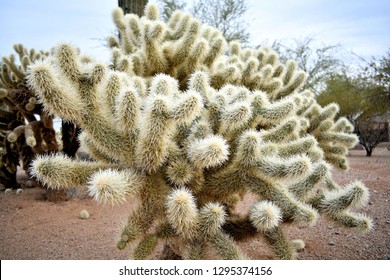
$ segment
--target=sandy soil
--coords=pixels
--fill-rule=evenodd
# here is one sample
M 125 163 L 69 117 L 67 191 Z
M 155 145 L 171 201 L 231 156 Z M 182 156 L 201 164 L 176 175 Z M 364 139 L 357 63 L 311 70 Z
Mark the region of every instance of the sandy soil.
M 0 259 L 124 259 L 128 258 L 128 250 L 120 251 L 116 249 L 115 243 L 121 223 L 126 220 L 127 214 L 134 206 L 134 202 L 130 201 L 126 204 L 119 207 L 101 206 L 80 192 L 67 202 L 56 203 L 45 201 L 45 190 L 38 188 L 26 188 L 21 194 L 0 192 Z M 375 150 L 372 157 L 366 157 L 363 150 L 352 150 L 349 157 L 351 169 L 347 172 L 341 172 L 335 171 L 335 178 L 338 183 L 342 184 L 358 179 L 364 182 L 371 192 L 370 204 L 362 210 L 373 218 L 375 226 L 374 231 L 363 235 L 351 230 L 339 227 L 321 218 L 314 227 L 306 228 L 290 227 L 285 230 L 292 239 L 303 239 L 306 244 L 305 249 L 297 255 L 297 259 L 390 259 L 390 210 L 389 206 L 390 192 L 390 153 L 384 146 Z M 240 244 L 247 255 L 254 259 L 272 259 L 273 256 L 261 238 Z M 90 215 L 89 219 L 80 219 L 80 211 L 86 209 Z M 25 175 L 21 173 L 18 180 L 26 180 Z

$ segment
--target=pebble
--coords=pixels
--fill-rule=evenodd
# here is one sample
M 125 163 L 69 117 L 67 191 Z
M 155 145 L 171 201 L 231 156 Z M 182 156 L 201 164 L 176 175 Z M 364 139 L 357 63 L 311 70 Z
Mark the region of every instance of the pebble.
M 80 218 L 83 219 L 88 219 L 90 215 L 88 211 L 86 210 L 82 210 L 80 213 Z
M 337 244 L 334 242 L 328 242 L 328 245 L 333 246 Z

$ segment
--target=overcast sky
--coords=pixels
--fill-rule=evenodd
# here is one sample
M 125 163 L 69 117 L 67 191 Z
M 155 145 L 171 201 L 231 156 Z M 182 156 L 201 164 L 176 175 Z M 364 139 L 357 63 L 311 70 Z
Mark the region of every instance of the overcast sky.
M 368 1 L 358 0 L 256 0 L 249 0 L 249 10 L 246 17 L 251 35 L 251 45 L 257 45 L 267 40 L 271 42 L 275 40 L 312 37 L 326 45 L 340 43 L 347 50 L 352 51 L 368 59 L 372 56 L 382 57 L 390 48 L 390 0 L 372 0 Z M 68 0 L 64 1 L 46 0 L 0 0 L 1 15 L 0 34 L 0 55 L 6 55 L 13 52 L 12 47 L 13 43 L 22 43 L 29 48 L 43 49 L 48 50 L 53 46 L 61 42 L 70 42 L 79 47 L 83 52 L 107 61 L 109 57 L 108 51 L 104 46 L 104 37 L 111 33 L 115 30 L 111 17 L 111 10 L 117 6 L 117 0 Z

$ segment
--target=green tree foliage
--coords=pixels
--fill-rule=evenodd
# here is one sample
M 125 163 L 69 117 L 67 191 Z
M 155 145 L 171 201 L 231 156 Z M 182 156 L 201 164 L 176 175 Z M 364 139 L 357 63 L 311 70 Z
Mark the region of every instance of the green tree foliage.
M 364 109 L 364 102 L 367 98 L 366 93 L 360 80 L 352 78 L 348 76 L 344 73 L 345 74 L 335 74 L 330 77 L 326 82 L 326 87 L 324 91 L 320 93 L 317 97 L 317 101 L 322 105 L 326 105 L 335 102 L 339 104 L 340 108 L 339 115 L 346 117 L 352 122 L 356 121 L 363 113 Z
M 379 113 L 383 116 L 388 120 L 390 117 L 390 51 L 388 51 L 386 55 L 381 58 L 377 59 L 373 59 L 369 65 L 369 68 L 371 68 L 372 76 L 374 81 L 377 86 L 377 91 L 373 96 L 374 100 L 378 105 Z
M 249 39 L 249 33 L 247 30 L 247 24 L 243 17 L 248 9 L 248 6 L 245 0 L 240 0 L 236 1 L 230 0 L 196 0 L 188 10 L 193 15 L 199 19 L 204 23 L 216 28 L 220 30 L 227 42 L 230 42 L 236 40 L 242 43 L 247 43 Z M 164 21 L 167 21 L 171 15 L 176 10 L 184 10 L 187 6 L 185 2 L 178 0 L 158 0 L 162 10 L 161 14 Z
M 368 156 L 370 156 L 375 147 L 382 141 L 387 130 L 386 125 L 380 124 L 388 122 L 390 114 L 390 95 L 389 91 L 390 87 L 389 54 L 379 59 L 374 59 L 363 68 L 357 75 L 353 76 L 346 71 L 331 76 L 326 82 L 326 89 L 317 97 L 317 101 L 324 106 L 327 104 L 334 102 L 338 103 L 340 107 L 339 115 L 346 117 L 355 125 L 356 132 L 359 136 L 359 141 L 366 150 Z
M 347 71 L 343 71 L 342 73 L 332 75 L 326 82 L 326 88 L 317 98 L 318 102 L 323 105 L 335 102 L 340 105 L 340 110 L 339 115 L 347 117 L 351 122 L 385 119 L 388 117 L 390 108 L 389 87 L 389 73 L 386 73 L 386 65 L 383 65 L 383 68 L 373 68 L 369 69 L 365 68 L 362 72 L 355 76 L 349 75 Z M 386 61 L 386 58 L 383 58 L 379 61 Z M 384 69 L 380 73 L 379 69 Z

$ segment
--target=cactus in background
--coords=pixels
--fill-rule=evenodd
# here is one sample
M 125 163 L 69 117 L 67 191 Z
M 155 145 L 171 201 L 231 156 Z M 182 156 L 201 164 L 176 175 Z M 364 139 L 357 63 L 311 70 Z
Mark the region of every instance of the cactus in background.
M 119 9 L 114 10 L 113 17 L 120 34 L 108 39 L 112 48 L 112 63 L 106 65 L 80 55 L 77 49 L 68 44 L 61 44 L 55 48 L 51 57 L 31 66 L 28 80 L 30 85 L 38 94 L 46 111 L 77 123 L 84 129 L 79 139 L 95 160 L 91 162 L 70 159 L 62 155 L 41 156 L 33 162 L 32 171 L 39 180 L 54 189 L 87 186 L 90 194 L 99 202 L 117 204 L 131 197 L 138 199 L 138 208 L 131 212 L 121 232 L 117 246 L 120 250 L 130 245 L 132 259 L 150 258 L 159 242 L 168 242 L 183 258 L 204 259 L 210 251 L 224 259 L 247 259 L 235 241 L 263 235 L 279 259 L 293 259 L 302 242 L 290 241 L 280 226 L 286 222 L 313 225 L 321 213 L 341 225 L 364 231 L 372 229 L 371 219 L 356 211 L 366 205 L 369 196 L 367 188 L 358 181 L 343 187 L 332 181 L 331 164 L 343 169 L 347 168 L 346 156 L 348 149 L 356 144 L 357 138 L 352 132 L 352 127 L 346 119 L 335 119 L 338 107 L 334 104 L 322 108 L 309 91 L 299 91 L 305 79 L 305 73 L 297 69 L 295 62 L 280 63 L 276 53 L 269 48 L 243 49 L 236 41 L 228 45 L 218 30 L 204 25 L 191 16 L 176 12 L 167 23 L 160 21 L 156 5 L 148 5 L 144 16 L 126 15 Z M 235 207 L 246 195 L 256 196 L 257 200 L 247 213 L 239 213 Z
M 0 85 L 1 119 L 1 125 L 2 141 L 4 149 L 2 156 L 2 167 L 4 171 L 1 176 L 4 184 L 6 188 L 16 188 L 20 187 L 16 180 L 16 168 L 19 163 L 19 159 L 22 160 L 24 169 L 28 172 L 28 168 L 32 161 L 35 152 L 42 153 L 44 149 L 43 144 L 43 133 L 46 139 L 49 132 L 42 133 L 44 128 L 43 123 L 37 119 L 36 115 L 41 115 L 42 107 L 37 101 L 34 95 L 27 87 L 25 77 L 28 66 L 33 62 L 42 58 L 48 55 L 42 51 L 38 52 L 31 50 L 29 51 L 19 44 L 13 47 L 16 52 L 20 63 L 19 65 L 14 53 L 7 57 L 3 57 L 1 66 Z M 53 145 L 51 140 L 47 142 Z
M 1 105 L 0 126 L 1 124 L 0 135 L 0 185 L 7 189 L 8 188 L 19 189 L 20 186 L 16 179 L 17 167 L 19 163 L 19 154 L 17 145 L 8 141 L 7 140 L 7 134 L 11 131 L 17 126 L 21 125 L 23 120 L 20 115 L 16 112 L 12 112 L 8 111 L 8 107 L 2 103 Z
M 18 58 L 13 54 L 3 58 L 1 69 L 0 81 L 1 125 L 2 141 L 4 148 L 3 153 L 2 168 L 8 171 L 1 174 L 2 178 L 9 177 L 13 178 L 8 180 L 4 179 L 4 186 L 11 187 L 15 186 L 16 178 L 16 166 L 19 165 L 19 159 L 22 160 L 24 170 L 30 175 L 29 168 L 34 157 L 38 154 L 52 153 L 59 151 L 59 145 L 56 138 L 56 133 L 53 126 L 53 116 L 47 112 L 43 110 L 42 105 L 38 102 L 34 92 L 27 86 L 26 75 L 27 70 L 31 64 L 37 61 L 41 61 L 50 54 L 42 51 L 36 52 L 34 49 L 28 50 L 20 44 L 15 44 L 14 49 Z M 32 178 L 32 184 L 35 184 L 34 179 Z
M 12 188 L 16 189 L 21 188 L 16 179 L 16 175 L 17 167 L 19 163 L 19 158 L 18 145 L 11 143 L 7 140 L 7 135 L 14 129 L 20 125 L 24 123 L 23 117 L 19 112 L 14 110 L 10 110 L 10 107 L 0 97 L 0 184 L 4 186 L 4 188 Z

